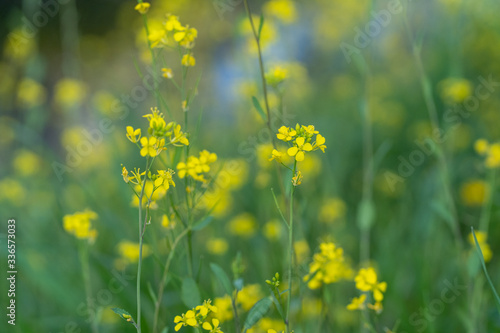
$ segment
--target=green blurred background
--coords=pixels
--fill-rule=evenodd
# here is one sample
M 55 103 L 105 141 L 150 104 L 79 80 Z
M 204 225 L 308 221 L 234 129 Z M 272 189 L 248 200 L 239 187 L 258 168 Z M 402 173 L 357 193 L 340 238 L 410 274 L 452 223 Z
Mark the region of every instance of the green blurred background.
M 488 97 L 479 97 L 476 90 L 487 81 L 500 82 L 500 2 L 491 0 L 466 1 L 454 0 L 400 1 L 397 13 L 360 47 L 359 33 L 382 11 L 389 11 L 392 1 L 311 0 L 293 2 L 294 13 L 274 11 L 264 0 L 249 2 L 257 20 L 264 7 L 263 51 L 266 70 L 278 65 L 287 69 L 287 78 L 278 91 L 270 89 L 270 108 L 285 110 L 284 125 L 313 124 L 326 139 L 326 154 L 315 154 L 303 167 L 304 181 L 297 192 L 297 240 L 302 248 L 298 278 L 307 273 L 307 264 L 321 241 L 330 240 L 343 247 L 354 268 L 361 264 L 358 210 L 366 186 L 371 193 L 375 216 L 368 248 L 380 279 L 389 283 L 379 327 L 392 327 L 399 321 L 398 332 L 500 332 L 500 316 L 468 240 L 471 225 L 477 228 L 485 203 L 492 199 L 488 239 L 494 257 L 487 265 L 494 282 L 499 282 L 498 245 L 500 199 L 482 157 L 474 151 L 474 142 L 482 137 L 493 143 L 500 139 L 500 85 L 487 84 Z M 143 116 L 156 104 L 154 95 L 145 89 L 141 76 L 150 74 L 151 61 L 140 16 L 133 1 L 41 1 L 25 0 L 0 3 L 0 198 L 2 272 L 6 271 L 6 219 L 16 218 L 17 279 L 17 326 L 0 323 L 3 332 L 90 332 L 76 239 L 62 229 L 62 216 L 89 208 L 99 215 L 94 224 L 99 234 L 90 252 L 92 291 L 101 307 L 100 329 L 104 332 L 134 332 L 132 328 L 108 309 L 115 305 L 135 312 L 135 277 L 128 279 L 123 290 L 109 293 L 112 278 L 135 275 L 135 265 L 119 265 L 118 245 L 122 240 L 137 241 L 136 208 L 131 206 L 132 194 L 120 175 L 122 164 L 130 168 L 143 165 L 139 154 L 125 137 L 125 126 L 145 127 Z M 217 153 L 220 162 L 236 162 L 239 168 L 230 186 L 224 188 L 211 225 L 195 236 L 195 256 L 199 269 L 199 284 L 205 299 L 223 296 L 213 282 L 207 262 L 218 262 L 229 274 L 236 252 L 241 251 L 245 267 L 245 284 L 260 284 L 265 293 L 264 280 L 286 269 L 286 233 L 271 222 L 279 218 L 269 189 L 278 182 L 268 160 L 269 137 L 265 125 L 252 104 L 251 96 L 263 97 L 257 58 L 242 1 L 181 0 L 177 1 L 151 1 L 150 23 L 160 22 L 170 12 L 199 31 L 194 52 L 197 62 L 188 79 L 191 86 L 201 77 L 196 97 L 189 111 L 193 133 L 192 146 Z M 308 314 L 300 300 L 293 304 L 301 323 L 294 332 L 360 331 L 360 315 L 344 309 L 356 292 L 351 281 L 328 286 L 331 303 L 327 323 L 318 328 L 318 314 Z M 440 152 L 446 161 L 448 176 L 444 186 L 437 153 L 425 154 L 422 162 L 412 163 L 412 153 L 422 150 L 420 143 L 434 135 L 422 86 L 435 102 L 443 141 Z M 145 240 L 153 245 L 154 254 L 145 259 L 144 306 L 145 332 L 152 309 L 146 283 L 157 284 L 166 252 L 157 246 L 164 231 L 158 224 Z M 173 317 L 186 310 L 179 296 L 179 280 L 174 277 L 167 288 L 161 321 L 173 329 Z M 468 286 L 455 301 L 425 317 L 421 312 L 440 297 L 447 280 Z M 181 99 L 167 80 L 161 81 L 160 89 L 172 112 L 171 119 L 182 121 Z M 364 157 L 366 147 L 373 147 L 373 177 L 364 182 Z M 247 234 L 242 236 L 229 227 L 236 217 L 252 220 Z M 175 275 L 185 275 L 185 249 L 180 250 L 174 261 Z M 301 288 L 302 300 L 320 300 L 322 293 Z M 418 49 L 427 80 L 424 84 L 413 50 Z M 166 62 L 178 77 L 178 65 L 167 54 Z M 2 279 L 2 308 L 7 307 L 6 282 Z M 463 113 L 471 96 L 477 97 L 478 105 Z M 457 214 L 450 213 L 446 194 L 450 192 Z M 221 239 L 228 245 L 213 249 L 212 239 Z M 463 246 L 457 251 L 455 219 Z M 224 324 L 224 332 L 233 332 L 230 322 Z M 87 152 L 78 159 L 77 149 Z M 346 50 L 357 50 L 347 57 Z

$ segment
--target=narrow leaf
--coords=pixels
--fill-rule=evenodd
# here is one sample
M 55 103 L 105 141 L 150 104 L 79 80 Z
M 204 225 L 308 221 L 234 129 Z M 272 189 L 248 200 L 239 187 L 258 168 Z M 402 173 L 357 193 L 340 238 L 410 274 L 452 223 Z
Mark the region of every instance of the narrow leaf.
M 181 298 L 183 302 L 187 307 L 192 308 L 196 307 L 197 305 L 201 304 L 201 299 L 200 292 L 196 283 L 193 279 L 188 277 L 189 278 L 185 278 L 182 282 L 181 293 Z
M 252 96 L 252 101 L 254 106 L 258 112 L 261 116 L 264 121 L 266 121 L 266 117 L 267 118 L 265 113 L 261 106 L 259 101 L 258 100 L 255 96 Z
M 225 292 L 229 295 L 233 294 L 232 293 L 233 288 L 231 287 L 231 283 L 229 278 L 223 269 L 218 265 L 214 263 L 210 263 L 210 267 L 212 271 L 219 281 Z
M 251 308 L 245 321 L 244 328 L 244 330 L 247 330 L 252 327 L 262 318 L 267 314 L 270 309 L 270 308 L 273 303 L 272 299 L 269 297 L 267 297 L 260 300 Z
M 194 224 L 192 228 L 191 229 L 195 231 L 197 231 L 201 230 L 207 226 L 212 222 L 213 218 L 213 216 L 208 216 L 206 217 L 200 221 Z
M 261 32 L 263 28 L 264 22 L 264 18 L 263 14 L 261 14 L 259 23 L 258 34 L 258 38 L 260 41 Z
M 129 322 L 135 326 L 133 319 L 131 314 L 125 310 L 120 308 L 112 308 L 111 310 L 113 311 L 120 316 L 120 317 L 128 322 Z
M 476 247 L 482 266 L 487 279 L 489 283 L 496 300 L 498 304 L 497 305 L 499 308 L 499 313 L 500 311 L 500 298 L 493 284 L 487 271 L 483 255 L 480 247 L 475 234 L 473 227 L 471 227 L 471 232 L 472 232 Z

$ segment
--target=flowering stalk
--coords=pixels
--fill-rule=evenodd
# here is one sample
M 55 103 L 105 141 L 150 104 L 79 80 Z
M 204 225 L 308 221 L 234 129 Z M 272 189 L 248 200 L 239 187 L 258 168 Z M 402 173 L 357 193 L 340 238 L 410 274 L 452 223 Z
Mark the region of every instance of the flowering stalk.
M 137 281 L 136 289 L 137 309 L 137 332 L 140 333 L 141 331 L 141 273 L 142 265 L 143 243 L 143 239 L 145 226 L 145 222 L 142 221 L 142 202 L 144 195 L 147 174 L 149 170 L 150 166 L 149 161 L 150 163 L 150 158 L 148 157 L 146 165 L 146 171 L 139 196 L 139 218 L 138 222 L 139 226 L 139 256 L 138 260 Z

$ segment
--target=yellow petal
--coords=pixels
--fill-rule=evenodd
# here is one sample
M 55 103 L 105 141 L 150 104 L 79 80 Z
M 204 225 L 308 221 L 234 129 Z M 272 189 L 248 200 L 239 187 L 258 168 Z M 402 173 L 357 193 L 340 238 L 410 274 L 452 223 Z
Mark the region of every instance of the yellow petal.
M 288 149 L 287 152 L 289 156 L 295 156 L 297 154 L 298 150 L 298 148 L 296 147 L 292 147 Z

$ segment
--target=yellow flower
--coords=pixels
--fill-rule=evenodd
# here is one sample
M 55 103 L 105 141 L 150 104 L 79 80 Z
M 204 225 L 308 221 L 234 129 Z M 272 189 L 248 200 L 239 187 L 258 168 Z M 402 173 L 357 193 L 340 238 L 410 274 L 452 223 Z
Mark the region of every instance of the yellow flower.
M 80 239 L 86 239 L 93 244 L 97 235 L 97 231 L 92 228 L 91 221 L 96 219 L 97 215 L 95 212 L 88 210 L 81 212 L 77 212 L 73 214 L 69 215 L 65 215 L 63 218 L 63 226 L 66 231 L 71 234 Z
M 239 236 L 245 238 L 249 238 L 253 236 L 256 232 L 257 224 L 255 218 L 251 214 L 247 213 L 242 213 L 231 220 L 228 225 L 229 231 L 232 235 Z
M 127 183 L 131 180 L 130 179 L 128 175 L 128 171 L 125 166 L 124 168 L 123 166 L 122 171 L 122 175 L 125 182 L 126 183 Z
M 189 141 L 186 136 L 186 133 L 182 132 L 181 129 L 181 125 L 177 124 L 174 128 L 173 138 L 172 136 L 170 140 L 170 142 L 174 145 L 176 146 L 187 145 L 185 146 L 189 145 Z
M 292 157 L 295 156 L 295 160 L 301 162 L 299 161 L 303 161 L 305 156 L 304 151 L 312 151 L 313 147 L 310 143 L 306 143 L 304 137 L 298 137 L 295 141 L 295 146 L 291 147 L 287 150 L 288 155 Z
M 165 23 L 165 28 L 167 31 L 182 30 L 183 28 L 179 21 L 179 19 L 178 17 L 171 14 L 167 14 L 167 19 Z
M 204 322 L 202 326 L 203 328 L 204 329 L 210 331 L 210 333 L 222 333 L 222 332 L 219 326 L 219 320 L 215 318 L 213 318 L 212 321 L 213 326 L 209 323 L 208 322 Z
M 194 28 L 189 28 L 189 26 L 185 26 L 187 27 L 182 27 L 178 32 L 174 33 L 174 40 L 186 48 L 191 48 L 195 45 L 193 43 L 197 36 L 197 30 Z
M 146 14 L 148 11 L 150 7 L 150 4 L 146 2 L 140 2 L 142 3 L 138 3 L 134 8 L 136 10 L 141 14 Z
M 334 243 L 329 242 L 320 244 L 320 252 L 315 254 L 313 257 L 313 261 L 309 266 L 309 273 L 304 276 L 303 280 L 308 283 L 308 287 L 311 289 L 318 289 L 324 284 L 329 284 L 337 282 L 341 280 L 350 278 L 352 275 L 352 270 L 345 262 L 342 248 L 335 246 Z
M 488 243 L 487 242 L 487 233 L 486 233 L 482 231 L 475 231 L 476 238 L 480 247 L 485 262 L 489 262 L 491 259 L 493 255 L 490 247 Z M 475 243 L 474 238 L 472 232 L 468 234 L 468 240 L 471 245 L 472 245 L 473 249 L 474 252 L 475 250 Z
M 263 230 L 264 236 L 270 240 L 275 240 L 273 241 L 279 240 L 281 236 L 283 231 L 282 222 L 279 220 L 275 219 L 270 221 L 265 224 Z
M 17 93 L 17 100 L 19 105 L 23 108 L 32 108 L 41 105 L 45 102 L 47 94 L 45 87 L 36 81 L 28 78 L 24 78 L 19 85 Z
M 356 310 L 360 310 L 365 309 L 365 306 L 366 294 L 362 294 L 361 296 L 357 298 L 353 298 L 350 304 L 347 305 L 347 309 L 352 311 Z
M 126 129 L 127 133 L 126 136 L 130 141 L 134 143 L 138 142 L 141 136 L 141 129 L 139 128 L 135 130 L 131 126 L 127 126 Z
M 126 263 L 131 264 L 138 262 L 139 256 L 140 244 L 128 241 L 124 240 L 126 241 L 121 241 L 118 245 L 118 251 L 121 257 Z M 142 254 L 144 258 L 150 255 L 151 253 L 150 247 L 146 244 L 143 244 Z
M 268 84 L 272 86 L 276 86 L 287 78 L 288 74 L 287 70 L 282 67 L 278 66 L 275 66 L 277 67 L 272 68 L 269 72 L 265 74 L 265 78 Z
M 226 253 L 229 247 L 228 242 L 223 238 L 213 238 L 209 239 L 206 246 L 209 253 L 216 255 L 222 255 Z
M 174 171 L 170 169 L 167 170 L 169 171 L 163 170 L 158 170 L 158 174 L 157 177 L 154 182 L 155 187 L 163 189 L 166 191 L 169 189 L 170 185 L 174 186 L 175 188 L 175 183 L 172 178 Z
M 344 201 L 338 198 L 331 198 L 326 200 L 320 208 L 318 220 L 323 223 L 331 223 L 343 218 L 346 212 L 346 205 Z
M 282 161 L 283 153 L 282 153 L 275 149 L 272 150 L 272 155 L 269 161 L 275 160 L 279 163 L 283 162 Z
M 230 320 L 233 319 L 232 300 L 230 296 L 228 295 L 223 296 L 225 297 L 215 298 L 214 302 L 214 306 L 216 306 L 218 310 L 216 314 L 217 320 L 218 318 L 220 322 L 225 322 Z
M 375 301 L 379 302 L 383 300 L 383 292 L 385 292 L 387 287 L 387 282 L 378 282 L 377 275 L 373 267 L 368 268 L 363 268 L 359 270 L 358 274 L 355 278 L 356 288 L 362 291 L 372 291 Z
M 491 168 L 495 168 L 500 167 L 500 143 L 495 143 L 490 145 L 488 151 L 486 161 L 485 160 L 486 167 Z
M 66 78 L 58 81 L 55 87 L 55 93 L 54 97 L 56 104 L 64 108 L 79 106 L 83 102 L 87 95 L 87 86 L 81 81 L 73 79 Z
M 172 79 L 173 77 L 173 72 L 171 68 L 162 68 L 162 76 L 168 79 Z
M 166 131 L 170 130 L 174 123 L 169 123 L 169 125 L 166 124 L 163 114 L 155 107 L 150 109 L 152 110 L 151 114 L 144 115 L 143 117 L 148 119 L 149 123 L 149 133 L 154 136 L 157 137 L 164 136 L 166 132 Z
M 142 146 L 142 148 L 140 152 L 141 156 L 145 156 L 149 155 L 149 156 L 153 157 L 157 156 L 157 149 L 156 151 L 155 146 L 157 143 L 157 139 L 154 137 L 150 137 L 149 139 L 145 137 L 140 138 L 140 142 Z
M 195 66 L 196 62 L 196 61 L 193 55 L 191 54 L 185 54 L 182 58 L 181 63 L 182 65 L 187 67 L 191 66 Z
M 174 319 L 174 323 L 178 324 L 175 327 L 175 331 L 179 331 L 182 326 L 187 326 L 196 327 L 198 326 L 198 322 L 195 317 L 195 312 L 191 310 L 190 310 L 185 313 L 187 314 L 182 314 L 182 318 L 181 316 L 176 316 Z
M 465 183 L 461 186 L 460 194 L 463 204 L 467 206 L 479 207 L 483 205 L 488 197 L 489 193 L 489 189 L 488 184 L 481 180 L 470 180 Z
M 441 91 L 441 96 L 444 101 L 448 103 L 453 104 L 462 103 L 465 99 L 471 95 L 473 89 L 472 85 L 469 81 L 465 79 L 455 78 L 451 78 L 444 80 L 439 84 Z
M 296 131 L 285 126 L 283 126 L 279 129 L 279 134 L 278 132 L 277 137 L 278 139 L 286 142 L 292 140 L 293 138 L 297 133 Z
M 488 151 L 489 147 L 488 141 L 484 139 L 479 139 L 475 141 L 474 147 L 475 151 L 479 154 L 481 155 L 485 155 Z
M 272 16 L 280 20 L 284 23 L 288 24 L 293 23 L 296 19 L 297 14 L 295 6 L 293 1 L 287 0 L 272 0 L 265 3 L 263 7 L 263 12 L 264 10 L 265 15 Z
M 237 301 L 242 307 L 244 311 L 250 310 L 256 302 L 260 300 L 264 295 L 259 284 L 251 284 L 243 287 L 241 291 L 238 293 L 238 297 Z
M 316 141 L 314 142 L 313 149 L 315 150 L 320 148 L 323 153 L 326 151 L 323 151 L 327 148 L 324 144 L 326 140 L 325 139 L 321 134 L 317 134 L 316 139 Z
M 39 156 L 28 150 L 22 149 L 17 151 L 14 159 L 12 163 L 13 167 L 17 173 L 23 176 L 29 176 L 36 175 L 40 170 L 42 162 Z

